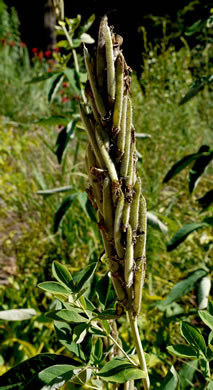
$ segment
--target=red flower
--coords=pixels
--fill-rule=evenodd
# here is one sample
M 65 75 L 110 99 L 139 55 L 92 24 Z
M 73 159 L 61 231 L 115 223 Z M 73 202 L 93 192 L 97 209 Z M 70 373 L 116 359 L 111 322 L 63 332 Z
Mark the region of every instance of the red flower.
M 10 41 L 9 43 L 10 47 L 13 47 L 17 44 L 13 41 Z
M 61 100 L 63 102 L 65 102 L 69 100 L 68 97 L 62 97 Z
M 68 83 L 65 82 L 62 84 L 63 88 L 67 88 L 68 87 Z
M 45 51 L 44 55 L 48 58 L 51 56 L 52 52 L 51 50 L 47 50 L 49 51 Z
M 6 44 L 6 40 L 7 39 L 3 38 L 2 37 L 1 42 L 4 46 Z
M 55 52 L 59 52 L 60 50 L 59 46 L 58 48 L 57 46 L 54 50 Z
M 32 48 L 32 51 L 34 55 L 36 55 L 38 50 L 37 48 Z
M 38 56 L 41 60 L 43 57 L 43 52 L 41 50 L 38 54 Z
M 26 48 L 26 45 L 23 41 L 22 43 L 21 41 L 20 46 L 24 48 L 25 46 Z

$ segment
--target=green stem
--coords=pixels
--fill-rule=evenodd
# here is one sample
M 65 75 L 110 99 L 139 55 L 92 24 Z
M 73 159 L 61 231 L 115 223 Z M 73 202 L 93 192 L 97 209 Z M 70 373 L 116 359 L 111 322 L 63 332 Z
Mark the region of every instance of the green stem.
M 133 317 L 131 310 L 130 309 L 128 313 L 129 317 L 129 320 L 132 333 L 134 340 L 135 345 L 140 364 L 141 369 L 146 373 L 146 378 L 144 378 L 142 379 L 144 388 L 144 390 L 149 390 L 150 388 L 150 382 L 144 353 L 140 337 L 137 322 L 137 317 Z

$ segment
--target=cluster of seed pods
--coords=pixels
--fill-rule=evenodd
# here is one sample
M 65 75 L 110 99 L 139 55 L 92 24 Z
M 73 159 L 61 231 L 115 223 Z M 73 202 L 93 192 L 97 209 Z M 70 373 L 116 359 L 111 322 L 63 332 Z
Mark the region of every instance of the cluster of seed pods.
M 102 235 L 105 251 L 105 255 L 114 287 L 119 301 L 136 317 L 140 313 L 146 261 L 145 255 L 146 237 L 146 203 L 142 193 L 140 178 L 137 174 L 136 167 L 137 158 L 135 146 L 135 132 L 132 115 L 132 104 L 130 92 L 130 70 L 125 61 L 121 48 L 123 40 L 121 36 L 114 34 L 113 29 L 108 26 L 106 15 L 101 21 L 99 31 L 97 50 L 95 55 L 91 56 L 84 46 L 84 56 L 88 79 L 86 89 L 88 105 L 80 105 L 81 118 L 88 135 L 89 143 L 86 158 L 86 166 L 90 184 L 88 190 L 88 196 L 97 212 L 99 220 L 98 224 Z

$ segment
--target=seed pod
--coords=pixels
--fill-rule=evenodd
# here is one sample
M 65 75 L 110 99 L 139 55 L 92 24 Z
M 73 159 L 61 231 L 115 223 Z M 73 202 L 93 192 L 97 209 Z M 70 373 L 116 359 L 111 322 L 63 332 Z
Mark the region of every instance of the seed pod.
M 104 168 L 105 166 L 105 164 L 98 147 L 94 129 L 92 126 L 90 121 L 82 105 L 79 105 L 81 119 L 85 129 L 86 130 L 88 135 L 89 141 L 94 152 L 98 163 L 99 167 Z
M 111 33 L 110 28 L 106 25 L 105 33 L 105 37 L 106 43 L 105 41 L 106 48 L 106 52 L 107 72 L 107 87 L 109 102 L 110 106 L 114 101 L 115 97 L 115 68 L 114 63 L 113 46 Z
M 126 285 L 129 289 L 131 287 L 133 283 L 134 271 L 134 254 L 132 238 L 132 230 L 131 225 L 129 225 L 127 231 L 126 244 L 126 248 L 124 260 L 124 276 Z
M 138 233 L 137 239 L 134 250 L 134 256 L 135 260 L 139 259 L 144 256 L 145 256 L 146 248 L 146 228 L 147 224 L 146 209 L 146 203 L 145 199 L 142 194 L 141 197 L 140 204 L 139 217 L 138 226 L 137 235 Z
M 98 132 L 99 133 L 102 140 L 103 140 L 104 146 L 108 152 L 110 148 L 110 143 L 109 138 L 106 132 L 98 123 L 96 126 L 96 132 Z
M 115 247 L 119 258 L 123 258 L 124 256 L 124 249 L 122 244 L 121 243 L 121 226 L 122 216 L 124 204 L 124 196 L 123 192 L 121 192 L 116 208 L 115 212 L 114 225 L 114 237 Z
M 104 144 L 104 141 L 101 136 L 99 132 L 97 130 L 96 134 L 96 138 L 99 149 L 99 150 L 104 161 L 106 167 L 107 167 L 109 174 L 110 177 L 112 181 L 118 181 L 117 170 L 116 172 L 115 166 Z
M 130 213 L 130 208 L 131 204 L 126 200 L 125 200 L 123 212 L 122 219 L 122 226 L 123 224 L 122 229 L 125 233 L 126 231 L 129 223 Z
M 131 138 L 132 118 L 132 105 L 130 97 L 128 97 L 127 107 L 126 120 L 126 129 L 125 146 L 123 158 L 121 163 L 120 174 L 121 176 L 126 177 L 128 172 L 129 161 L 130 155 Z
M 122 114 L 123 96 L 124 87 L 123 74 L 124 67 L 123 64 L 123 58 L 122 54 L 120 54 L 117 59 L 116 64 L 116 91 L 114 108 L 113 113 L 113 127 L 116 129 L 120 129 L 121 118 Z
M 117 140 L 117 146 L 121 153 L 124 153 L 125 144 L 126 130 L 126 119 L 127 107 L 127 103 L 128 99 L 126 94 L 123 99 L 122 112 L 120 128 L 120 132 L 118 133 Z
M 134 283 L 134 296 L 133 305 L 134 315 L 137 316 L 140 312 L 141 308 L 142 296 L 143 287 L 144 283 L 146 268 L 146 259 L 145 257 L 141 259 L 137 261 L 136 260 L 136 265 Z
M 105 72 L 106 66 L 105 47 L 105 37 L 107 22 L 107 16 L 104 16 L 101 20 L 99 29 L 98 40 L 97 52 L 96 59 L 96 72 L 98 85 L 102 91 L 104 90 Z
M 134 148 L 135 146 L 133 142 L 131 142 L 130 149 L 129 162 L 127 175 L 126 182 L 127 186 L 132 186 L 133 181 L 134 167 L 134 162 L 133 158 L 134 152 Z
M 131 226 L 133 231 L 136 231 L 138 227 L 139 215 L 140 198 L 141 192 L 141 180 L 138 176 L 136 183 L 134 187 L 134 196 L 133 201 L 131 206 L 130 221 Z
M 97 86 L 96 80 L 93 67 L 91 61 L 89 53 L 86 47 L 84 45 L 84 56 L 85 64 L 91 88 L 96 106 L 99 113 L 101 117 L 105 117 L 105 116 L 107 112 L 102 98 L 98 91 Z
M 124 303 L 127 299 L 127 297 L 124 289 L 120 280 L 116 277 L 111 274 L 112 281 L 113 285 L 114 288 L 119 301 L 120 301 Z
M 93 191 L 96 201 L 98 208 L 101 214 L 103 215 L 103 206 L 102 195 L 99 183 L 98 183 L 96 178 L 92 175 L 91 170 L 92 167 L 96 166 L 96 163 L 95 156 L 90 145 L 88 145 L 87 154 L 87 158 L 88 164 L 87 166 L 89 179 L 93 189 Z
M 106 177 L 104 180 L 103 191 L 103 210 L 104 222 L 106 230 L 110 240 L 112 240 L 114 231 L 114 227 L 113 210 L 112 195 L 111 186 L 111 182 L 109 177 Z

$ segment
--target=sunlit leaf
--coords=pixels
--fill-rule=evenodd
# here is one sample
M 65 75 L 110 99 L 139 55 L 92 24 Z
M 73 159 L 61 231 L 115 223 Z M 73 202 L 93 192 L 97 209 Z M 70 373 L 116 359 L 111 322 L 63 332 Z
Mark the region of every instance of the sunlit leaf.
M 38 283 L 38 287 L 44 290 L 53 294 L 57 294 L 68 295 L 66 296 L 70 295 L 71 290 L 64 287 L 59 283 L 58 282 L 50 281 L 51 282 L 46 281 L 48 282 L 43 282 L 39 284 Z
M 173 366 L 172 366 L 170 370 L 168 372 L 166 376 L 161 384 L 161 387 L 160 385 L 159 390 L 173 390 L 177 389 L 178 383 L 178 378 L 177 373 Z
M 190 323 L 182 321 L 180 326 L 181 332 L 183 336 L 190 345 L 197 350 L 201 352 L 202 352 L 203 355 L 206 356 L 206 346 L 205 341 L 203 337 L 197 328 L 196 328 L 192 325 Z
M 124 383 L 129 380 L 134 380 L 144 378 L 146 377 L 146 374 L 142 370 L 131 365 L 127 359 L 115 358 L 107 362 L 104 366 L 97 374 L 107 382 Z
M 28 309 L 22 308 L 24 309 L 15 309 L 0 311 L 0 320 L 11 321 L 19 321 L 28 320 L 37 315 L 36 311 L 33 309 Z
M 78 199 L 81 206 L 87 217 L 91 219 L 93 222 L 97 222 L 97 220 L 93 207 L 91 205 L 90 201 L 88 200 L 88 196 L 86 192 L 80 192 L 78 195 Z
M 64 309 L 60 310 L 56 310 L 51 312 L 46 313 L 47 317 L 53 319 L 57 321 L 64 321 L 70 323 L 79 323 L 88 322 L 88 319 L 84 317 L 78 313 L 73 309 L 71 310 Z
M 60 187 L 51 189 L 37 191 L 37 194 L 40 195 L 45 196 L 49 196 L 54 194 L 63 192 L 67 192 L 73 189 L 73 186 L 62 186 L 64 187 Z
M 147 224 L 158 230 L 163 233 L 166 234 L 168 233 L 168 227 L 163 223 L 160 220 L 157 216 L 150 212 L 147 212 Z
M 196 351 L 191 347 L 187 345 L 177 344 L 179 345 L 169 346 L 168 345 L 167 349 L 170 353 L 179 357 L 186 358 L 196 358 L 197 356 L 197 351 Z
M 209 313 L 206 311 L 202 311 L 201 309 L 198 313 L 202 321 L 213 331 L 213 316 Z
M 190 223 L 185 225 L 176 232 L 167 245 L 167 250 L 168 252 L 173 250 L 174 249 L 185 240 L 188 236 L 190 234 L 195 231 L 199 229 L 207 226 L 207 223 L 203 222 L 199 222 L 201 223 Z
M 55 115 L 53 116 L 42 118 L 33 122 L 35 124 L 48 127 L 51 126 L 57 126 L 62 125 L 60 126 L 65 126 L 70 122 L 70 118 L 64 117 L 66 116 L 59 115 Z
M 73 341 L 77 344 L 81 344 L 85 337 L 87 333 L 88 324 L 83 323 L 83 324 L 78 325 L 74 327 L 73 332 Z
M 72 278 L 70 273 L 66 267 L 62 264 L 56 261 L 55 260 L 52 264 L 52 270 L 53 276 L 57 279 L 59 283 L 61 283 L 65 286 L 69 288 L 73 287 L 72 286 Z
M 83 289 L 83 288 L 89 281 L 93 275 L 95 271 L 97 264 L 96 262 L 90 264 L 82 270 L 74 274 L 73 277 L 74 282 L 78 282 L 77 283 L 76 291 L 78 292 Z
M 178 372 L 179 380 L 181 385 L 181 389 L 185 389 L 190 386 L 194 387 L 193 383 L 193 379 L 196 369 L 197 371 L 198 365 L 198 359 L 197 359 L 184 364 L 183 366 Z
M 201 310 L 206 309 L 208 305 L 208 299 L 211 288 L 211 280 L 209 276 L 206 276 L 201 279 L 198 290 L 198 309 Z

